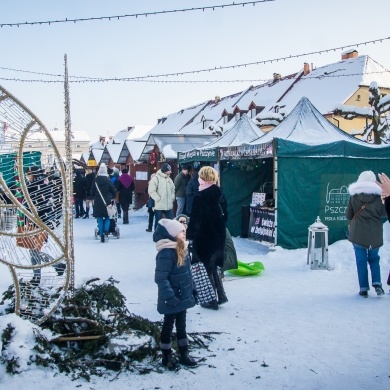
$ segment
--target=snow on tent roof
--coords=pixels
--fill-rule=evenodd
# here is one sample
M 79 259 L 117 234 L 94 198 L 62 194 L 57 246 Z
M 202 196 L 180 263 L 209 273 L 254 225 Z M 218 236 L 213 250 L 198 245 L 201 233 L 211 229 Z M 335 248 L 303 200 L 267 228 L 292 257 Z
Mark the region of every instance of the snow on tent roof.
M 160 151 L 164 154 L 165 158 L 173 159 L 177 159 L 177 153 L 203 147 L 203 146 L 216 138 L 216 136 L 210 135 L 191 135 L 169 134 L 150 134 L 149 138 L 142 152 L 140 159 L 143 160 L 148 160 L 150 152 L 152 151 L 155 145 L 157 145 Z
M 124 141 L 120 143 L 111 143 L 106 145 L 106 148 L 111 158 L 114 163 L 117 163 L 118 159 L 123 147 Z
M 202 149 L 218 147 L 219 146 L 223 147 L 226 146 L 239 146 L 246 143 L 249 143 L 264 134 L 254 123 L 247 115 L 248 114 L 243 114 L 239 120 L 228 130 L 220 137 L 206 145 Z
M 310 145 L 327 143 L 344 140 L 360 144 L 365 144 L 364 142 L 357 139 L 341 130 L 328 121 L 314 106 L 307 97 L 302 97 L 296 106 L 282 122 L 272 130 L 250 143 L 253 144 L 261 144 L 271 141 L 275 138 L 279 138 L 297 142 Z
M 117 143 L 121 141 L 131 140 L 140 138 L 146 135 L 150 130 L 153 126 L 151 125 L 137 125 L 133 126 L 129 126 L 129 127 L 118 132 L 113 136 L 114 141 Z

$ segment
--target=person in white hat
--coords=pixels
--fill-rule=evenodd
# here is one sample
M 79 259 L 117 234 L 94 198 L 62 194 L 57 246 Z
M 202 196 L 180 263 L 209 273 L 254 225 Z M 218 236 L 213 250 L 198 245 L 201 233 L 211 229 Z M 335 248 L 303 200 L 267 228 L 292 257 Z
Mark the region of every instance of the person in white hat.
M 170 370 L 177 370 L 179 367 L 178 362 L 172 354 L 171 336 L 174 324 L 176 325 L 177 342 L 179 353 L 179 363 L 187 366 L 194 367 L 198 364 L 188 355 L 188 340 L 186 330 L 186 311 L 195 305 L 194 288 L 192 280 L 190 265 L 190 259 L 187 252 L 186 231 L 186 227 L 181 223 L 175 220 L 161 219 L 157 225 L 153 237 L 158 253 L 156 257 L 155 282 L 158 286 L 158 294 L 157 309 L 160 314 L 164 314 L 164 320 L 161 332 L 160 345 L 162 353 L 162 364 Z
M 112 183 L 109 178 L 107 168 L 105 164 L 101 163 L 96 177 L 91 187 L 90 193 L 94 198 L 94 209 L 93 214 L 96 219 L 97 217 L 99 232 L 101 239 L 101 243 L 107 241 L 110 223 L 110 219 L 107 212 L 107 205 L 109 205 L 116 196 L 116 191 Z
M 371 282 L 378 296 L 384 295 L 381 280 L 379 248 L 383 245 L 383 228 L 382 217 L 386 217 L 386 211 L 381 199 L 382 190 L 377 183 L 375 174 L 371 171 L 364 171 L 359 176 L 357 182 L 351 184 L 348 189 L 350 197 L 346 212 L 346 218 L 350 220 L 348 240 L 353 244 L 355 254 L 359 286 L 360 288 L 359 295 L 365 298 L 368 297 L 369 286 L 368 263 L 371 271 Z

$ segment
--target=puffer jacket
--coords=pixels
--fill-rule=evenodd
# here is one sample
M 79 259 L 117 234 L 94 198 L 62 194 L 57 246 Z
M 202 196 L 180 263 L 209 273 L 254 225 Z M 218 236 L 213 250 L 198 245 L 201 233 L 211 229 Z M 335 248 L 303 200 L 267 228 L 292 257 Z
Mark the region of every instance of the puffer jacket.
M 112 199 L 115 199 L 116 193 L 115 189 L 110 179 L 106 176 L 97 176 L 94 181 L 91 187 L 90 192 L 91 196 L 94 196 L 93 214 L 95 218 L 99 218 L 108 217 L 107 209 L 107 205 L 111 203 Z M 101 196 L 99 192 L 96 187 L 96 183 L 97 184 L 102 195 L 104 199 L 104 203 Z
M 148 192 L 150 196 L 155 202 L 154 210 L 170 210 L 173 208 L 173 204 L 175 197 L 175 187 L 173 182 L 171 178 L 167 175 L 159 170 L 153 178 L 149 181 L 148 188 Z
M 194 290 L 190 268 L 190 259 L 188 255 L 185 257 L 184 264 L 180 268 L 177 264 L 177 256 L 175 248 L 164 247 L 175 241 L 175 240 L 162 225 L 158 224 L 152 239 L 156 242 L 156 247 L 160 249 L 156 257 L 155 282 L 158 286 L 158 292 L 157 311 L 161 314 L 171 314 L 180 312 L 192 307 L 195 305 Z
M 360 181 L 350 185 L 348 189 L 350 197 L 346 212 L 346 218 L 351 221 L 348 240 L 353 243 L 360 245 L 366 248 L 376 248 L 383 245 L 383 226 L 382 217 L 386 217 L 386 210 L 381 200 L 382 189 L 374 182 L 368 181 Z M 366 207 L 361 211 L 362 206 Z

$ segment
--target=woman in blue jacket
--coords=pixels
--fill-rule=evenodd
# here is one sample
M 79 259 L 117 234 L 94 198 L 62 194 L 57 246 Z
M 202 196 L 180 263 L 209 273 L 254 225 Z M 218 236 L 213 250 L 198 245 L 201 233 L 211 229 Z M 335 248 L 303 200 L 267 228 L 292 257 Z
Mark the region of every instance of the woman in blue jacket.
M 158 223 L 155 231 L 153 237 L 158 253 L 156 257 L 155 282 L 158 286 L 158 296 L 157 309 L 160 314 L 164 314 L 164 320 L 161 332 L 160 345 L 162 352 L 162 364 L 170 370 L 177 370 L 179 367 L 178 361 L 173 357 L 171 347 L 171 336 L 174 324 L 176 325 L 177 341 L 179 353 L 179 363 L 184 365 L 193 367 L 198 364 L 188 355 L 188 340 L 186 332 L 186 310 L 195 305 L 194 291 L 190 267 L 190 260 L 187 253 L 186 230 L 184 225 L 175 220 L 161 219 Z

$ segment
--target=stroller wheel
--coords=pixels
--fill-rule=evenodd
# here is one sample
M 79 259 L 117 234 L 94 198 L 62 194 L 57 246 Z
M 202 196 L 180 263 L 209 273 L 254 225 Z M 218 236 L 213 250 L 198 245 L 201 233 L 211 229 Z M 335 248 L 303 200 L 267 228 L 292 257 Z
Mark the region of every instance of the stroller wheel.
M 99 239 L 100 237 L 99 236 L 99 232 L 98 228 L 95 228 L 94 235 L 95 239 Z
M 116 232 L 116 236 L 118 240 L 120 237 L 120 230 L 117 226 L 115 230 Z

